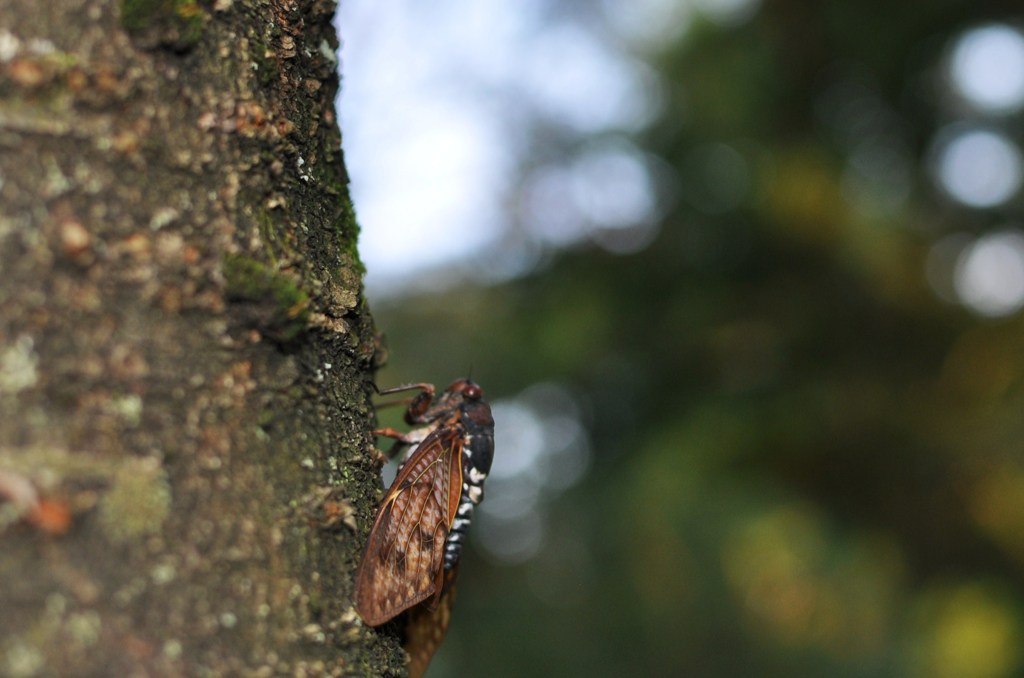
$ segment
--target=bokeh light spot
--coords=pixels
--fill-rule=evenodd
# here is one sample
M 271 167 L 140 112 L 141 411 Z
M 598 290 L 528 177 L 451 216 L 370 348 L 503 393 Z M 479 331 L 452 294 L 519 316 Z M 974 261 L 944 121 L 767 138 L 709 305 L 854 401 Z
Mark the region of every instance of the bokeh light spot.
M 953 85 L 960 94 L 976 108 L 993 113 L 1008 113 L 1020 109 L 1024 101 L 1024 36 L 1017 30 L 1005 25 L 991 25 L 967 31 L 956 43 L 950 63 L 950 74 Z
M 523 224 L 530 237 L 544 244 L 559 247 L 567 247 L 584 239 L 588 231 L 584 216 L 575 201 L 566 199 L 573 189 L 573 174 L 568 168 L 551 166 L 535 170 L 528 178 L 522 192 Z
M 546 525 L 544 516 L 535 510 L 522 513 L 516 516 L 496 516 L 493 512 L 481 516 L 478 523 L 482 528 L 475 531 L 478 543 L 490 556 L 507 565 L 511 565 L 526 562 L 535 557 L 545 543 Z
M 550 27 L 538 33 L 523 55 L 521 78 L 529 101 L 540 108 L 545 115 L 560 121 L 582 132 L 595 132 L 611 128 L 636 129 L 643 127 L 657 110 L 658 97 L 654 97 L 653 78 L 646 65 L 612 49 L 592 34 L 577 27 L 568 25 Z
M 936 591 L 922 598 L 917 611 L 920 618 L 916 654 L 917 662 L 910 675 L 932 678 L 1000 678 L 1016 675 L 1020 666 L 1022 631 L 1019 616 L 1010 606 L 1005 596 L 978 584 L 966 584 L 952 590 Z
M 1024 303 L 1024 234 L 1016 230 L 1007 230 L 986 235 L 964 250 L 958 259 L 954 279 L 954 286 L 962 302 L 980 314 L 990 316 L 1003 316 L 1018 311 Z
M 936 173 L 939 184 L 953 198 L 968 206 L 982 208 L 993 207 L 1004 203 L 1016 193 L 1020 187 L 1022 178 L 1021 155 L 1016 145 L 1004 135 L 993 131 L 976 129 L 953 132 L 938 145 Z
M 723 548 L 723 565 L 728 579 L 754 624 L 772 630 L 784 642 L 799 642 L 809 634 L 822 591 L 814 575 L 825 546 L 821 526 L 813 515 L 799 509 L 786 507 L 767 513 L 745 524 L 732 535 Z
M 618 253 L 630 253 L 638 251 L 650 243 L 655 233 L 653 222 L 657 205 L 652 182 L 643 158 L 637 149 L 625 142 L 600 145 L 586 151 L 575 162 L 572 171 L 572 196 L 581 213 L 593 224 L 595 239 L 609 250 Z

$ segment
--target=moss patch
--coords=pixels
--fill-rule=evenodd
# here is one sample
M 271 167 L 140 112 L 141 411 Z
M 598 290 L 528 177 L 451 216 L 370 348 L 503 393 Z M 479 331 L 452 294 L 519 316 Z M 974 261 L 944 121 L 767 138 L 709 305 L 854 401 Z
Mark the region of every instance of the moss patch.
M 340 200 L 342 211 L 339 224 L 339 231 L 347 244 L 346 253 L 362 277 L 366 272 L 365 266 L 361 260 L 357 247 L 359 230 L 359 225 L 353 204 L 346 192 Z
M 249 320 L 270 337 L 284 341 L 294 339 L 307 325 L 309 317 L 309 297 L 292 277 L 274 270 L 262 263 L 244 255 L 230 254 L 224 257 L 223 270 L 227 285 L 227 297 L 230 301 L 241 302 L 249 306 Z
M 146 46 L 168 46 L 178 50 L 185 50 L 196 44 L 202 35 L 204 14 L 196 0 L 121 0 L 121 26 L 136 39 L 141 39 Z

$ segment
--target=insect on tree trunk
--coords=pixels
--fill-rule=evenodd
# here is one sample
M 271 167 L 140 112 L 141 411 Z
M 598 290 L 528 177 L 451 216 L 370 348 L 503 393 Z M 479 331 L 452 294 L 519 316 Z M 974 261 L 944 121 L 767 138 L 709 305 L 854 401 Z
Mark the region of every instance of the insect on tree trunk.
M 352 607 L 352 576 L 378 496 L 379 478 L 371 438 L 370 378 L 377 363 L 373 326 L 361 297 L 361 267 L 333 103 L 337 88 L 333 2 L 194 0 L 0 0 L 0 621 L 0 676 L 73 675 L 402 674 L 405 660 L 397 641 L 364 627 Z

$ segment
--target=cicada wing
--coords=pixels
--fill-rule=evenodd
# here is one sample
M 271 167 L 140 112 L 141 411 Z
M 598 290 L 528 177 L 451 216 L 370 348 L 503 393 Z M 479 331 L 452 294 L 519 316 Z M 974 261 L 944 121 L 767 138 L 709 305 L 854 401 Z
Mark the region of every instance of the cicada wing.
M 462 432 L 457 425 L 437 429 L 421 442 L 397 475 L 378 512 L 357 573 L 355 597 L 355 606 L 365 623 L 374 626 L 382 624 L 412 606 L 440 593 L 443 571 L 445 541 L 457 511 L 462 485 Z

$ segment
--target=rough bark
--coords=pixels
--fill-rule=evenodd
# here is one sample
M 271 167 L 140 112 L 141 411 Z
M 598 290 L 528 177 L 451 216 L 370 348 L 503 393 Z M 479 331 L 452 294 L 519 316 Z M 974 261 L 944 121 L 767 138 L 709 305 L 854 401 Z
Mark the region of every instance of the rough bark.
M 351 575 L 377 495 L 379 469 L 372 452 L 369 379 L 375 366 L 375 333 L 361 297 L 361 268 L 333 104 L 337 86 L 332 1 L 0 0 L 0 675 L 385 675 L 402 672 L 400 651 L 392 640 L 363 627 L 351 607 Z

